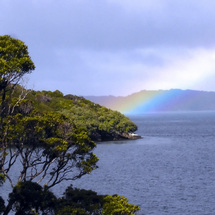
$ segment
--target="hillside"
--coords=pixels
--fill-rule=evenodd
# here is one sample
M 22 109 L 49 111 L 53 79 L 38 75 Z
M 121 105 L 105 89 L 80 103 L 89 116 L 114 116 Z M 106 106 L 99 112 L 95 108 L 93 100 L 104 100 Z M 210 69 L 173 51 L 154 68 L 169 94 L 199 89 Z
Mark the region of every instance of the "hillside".
M 147 112 L 175 111 L 210 111 L 215 110 L 215 92 L 188 90 L 173 89 L 169 90 L 160 90 L 150 91 L 144 90 L 130 95 L 125 97 L 103 96 L 99 97 L 93 96 L 89 96 L 85 98 L 111 109 L 119 111 L 125 114 L 141 114 Z
M 122 114 L 116 111 L 113 111 L 107 108 L 100 105 L 94 103 L 82 97 L 71 95 L 64 95 L 58 90 L 53 92 L 49 91 L 32 91 L 26 96 L 26 101 L 23 105 L 27 106 L 24 108 L 33 109 L 37 112 L 43 113 L 52 112 L 57 112 L 63 115 L 71 120 L 77 128 L 82 128 L 86 129 L 89 136 L 92 140 L 96 141 L 111 140 L 126 139 L 131 138 L 128 133 L 132 133 L 137 130 L 137 126 L 126 117 Z

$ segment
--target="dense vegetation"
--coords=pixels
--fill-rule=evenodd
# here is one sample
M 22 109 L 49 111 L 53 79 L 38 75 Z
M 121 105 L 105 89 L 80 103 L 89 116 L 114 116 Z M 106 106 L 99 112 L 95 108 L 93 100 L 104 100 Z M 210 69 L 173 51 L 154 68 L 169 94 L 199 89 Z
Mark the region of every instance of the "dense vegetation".
M 63 94 L 57 90 L 53 92 L 49 91 L 33 91 L 28 94 L 25 101 L 28 102 L 28 107 L 30 106 L 29 103 L 33 106 L 31 107 L 40 112 L 54 111 L 64 115 L 72 120 L 77 127 L 81 127 L 86 129 L 89 136 L 94 140 L 116 140 L 122 138 L 128 138 L 124 133 L 131 133 L 137 130 L 137 126 L 126 117 L 117 111 L 113 111 L 104 107 L 94 103 L 81 97 L 70 95 L 63 96 Z
M 7 207 L 4 206 L 4 201 L 0 198 L 0 213 L 7 214 L 12 209 L 16 211 L 16 215 L 35 215 L 39 214 L 48 215 L 91 215 L 89 214 L 98 215 L 132 215 L 139 210 L 139 207 L 135 205 L 129 204 L 127 198 L 117 195 L 109 196 L 111 195 L 98 195 L 95 191 L 73 188 L 71 184 L 65 191 L 63 197 L 58 198 L 51 192 L 46 189 L 42 188 L 39 184 L 30 182 L 22 182 L 18 183 L 9 196 L 9 203 Z
M 125 197 L 116 195 L 112 196 L 101 196 L 94 192 L 76 189 L 71 186 L 67 189 L 63 198 L 58 199 L 49 189 L 66 180 L 74 180 L 88 174 L 97 167 L 97 163 L 98 159 L 92 150 L 97 146 L 93 140 L 116 139 L 123 137 L 128 132 L 132 132 L 136 129 L 136 125 L 127 118 L 117 112 L 112 111 L 79 97 L 70 95 L 63 96 L 62 92 L 56 91 L 55 92 L 45 91 L 39 92 L 27 90 L 19 85 L 21 79 L 26 73 L 30 73 L 35 67 L 28 54 L 27 47 L 21 40 L 14 39 L 9 36 L 0 36 L 0 186 L 7 180 L 11 186 L 11 191 L 6 206 L 3 199 L 0 196 L 0 214 L 6 215 L 13 211 L 16 215 L 39 214 L 84 214 L 111 214 L 115 215 L 122 214 L 133 214 L 139 209 L 137 206 L 129 204 Z M 14 165 L 20 166 L 16 172 L 15 177 L 11 170 Z

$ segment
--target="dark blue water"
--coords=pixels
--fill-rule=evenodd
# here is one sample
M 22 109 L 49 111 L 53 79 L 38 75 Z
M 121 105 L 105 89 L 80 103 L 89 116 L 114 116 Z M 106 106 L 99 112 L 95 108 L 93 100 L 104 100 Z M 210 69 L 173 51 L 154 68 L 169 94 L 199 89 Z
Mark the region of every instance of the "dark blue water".
M 94 190 L 101 194 L 119 194 L 128 197 L 130 203 L 137 204 L 142 208 L 139 214 L 154 215 L 171 215 L 175 214 L 182 215 L 215 215 L 215 112 L 197 112 L 193 113 L 156 113 L 130 117 L 139 127 L 138 134 L 144 137 L 143 139 L 131 141 L 106 142 L 98 145 L 94 153 L 101 159 L 98 164 L 99 168 L 90 174 L 75 182 L 74 185 L 81 188 Z M 62 191 L 65 187 L 62 184 L 58 189 Z

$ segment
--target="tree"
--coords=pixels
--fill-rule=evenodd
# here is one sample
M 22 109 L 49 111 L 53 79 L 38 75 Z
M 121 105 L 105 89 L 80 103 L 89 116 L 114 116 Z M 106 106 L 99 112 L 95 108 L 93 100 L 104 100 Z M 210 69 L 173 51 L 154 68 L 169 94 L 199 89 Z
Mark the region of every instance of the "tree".
M 16 215 L 35 215 L 39 213 L 41 211 L 43 215 L 47 215 L 54 214 L 54 210 L 57 199 L 54 194 L 41 186 L 39 184 L 31 182 L 27 181 L 29 182 L 21 182 L 16 185 L 13 190 L 9 195 L 9 202 L 4 212 L 4 215 L 8 214 L 11 210 L 12 208 L 16 213 Z
M 6 179 L 10 182 L 12 189 L 20 183 L 32 182 L 43 185 L 48 189 L 65 180 L 75 180 L 97 168 L 96 164 L 99 159 L 91 152 L 96 145 L 88 136 L 86 130 L 76 126 L 69 118 L 55 111 L 48 111 L 42 112 L 38 110 L 34 110 L 33 104 L 26 97 L 27 93 L 25 89 L 18 85 L 24 74 L 31 72 L 35 67 L 28 54 L 26 45 L 20 40 L 14 39 L 9 36 L 2 36 L 0 39 L 0 100 L 1 105 L 0 108 L 1 113 L 0 130 L 0 182 L 3 183 Z M 11 167 L 18 162 L 21 167 L 21 171 L 17 175 L 16 181 L 11 178 Z
M 66 189 L 62 198 L 57 199 L 55 195 L 44 187 L 41 186 L 36 183 L 27 181 L 28 182 L 21 182 L 16 185 L 13 190 L 9 195 L 9 203 L 5 210 L 4 207 L 4 202 L 2 202 L 2 207 L 3 215 L 7 215 L 12 209 L 15 213 L 15 215 L 36 215 L 40 214 L 47 215 L 87 215 L 91 214 L 96 215 L 134 215 L 139 209 L 139 207 L 135 205 L 129 204 L 127 199 L 125 197 L 117 195 L 110 196 L 108 195 L 99 195 L 95 192 L 91 190 L 87 190 L 75 188 L 71 185 Z
M 6 94 L 7 90 L 12 90 L 15 85 L 20 82 L 21 78 L 26 74 L 31 72 L 31 71 L 35 69 L 35 66 L 29 55 L 27 46 L 20 40 L 12 38 L 8 35 L 3 35 L 5 36 L 0 36 L 0 83 L 1 105 L 1 121 L 5 115 L 6 114 L 8 114 L 8 108 L 6 108 L 6 102 L 5 104 Z M 0 124 L 1 128 L 2 128 L 2 120 Z
M 71 185 L 65 190 L 63 198 L 59 199 L 58 200 L 56 215 L 57 214 L 61 215 L 66 214 L 91 214 L 98 215 L 102 214 L 103 196 L 99 195 L 95 192 L 91 190 L 88 190 L 75 188 Z
M 45 215 L 47 213 L 51 214 L 55 207 L 53 204 L 56 200 L 53 194 L 49 192 L 50 188 L 65 180 L 75 180 L 90 172 L 97 167 L 98 158 L 92 153 L 96 145 L 89 136 L 86 126 L 77 125 L 72 118 L 60 111 L 62 104 L 56 110 L 49 107 L 43 110 L 36 108 L 37 104 L 32 100 L 28 98 L 28 91 L 19 85 L 21 79 L 26 73 L 30 73 L 35 67 L 28 54 L 27 47 L 23 42 L 6 35 L 0 37 L 0 141 L 0 186 L 6 179 L 10 183 L 12 190 L 9 196 L 9 201 L 6 207 L 3 200 L 0 196 L 0 212 L 5 215 L 9 214 L 12 209 L 16 210 L 16 215 L 23 214 L 37 214 L 41 212 Z M 88 212 L 98 207 L 99 214 L 103 199 L 100 203 L 100 197 L 91 192 L 93 197 L 83 199 L 80 202 L 80 194 L 77 203 L 80 207 L 75 208 L 70 205 L 65 204 L 60 210 L 65 214 L 82 214 L 89 214 Z M 17 162 L 21 170 L 17 174 L 17 178 L 13 179 L 11 176 L 11 169 Z M 61 104 L 63 97 L 63 93 L 56 91 L 51 94 L 59 99 Z M 40 97 L 45 102 L 50 101 L 49 95 Z M 76 99 L 79 106 L 83 106 L 84 104 Z M 88 200 L 93 202 L 91 206 L 87 204 Z M 87 102 L 87 106 L 95 106 L 91 103 Z M 71 101 L 64 101 L 71 106 Z M 67 199 L 72 196 L 67 195 Z M 71 203 L 71 199 L 66 201 Z M 62 214 L 58 210 L 57 214 Z M 82 115 L 81 110 L 78 114 Z
M 133 215 L 140 209 L 138 206 L 134 205 L 128 203 L 128 199 L 123 196 L 115 195 L 111 196 L 107 195 L 109 196 L 105 196 L 104 199 L 105 202 L 103 206 L 103 214 L 106 215 Z
M 5 161 L 7 153 L 8 144 L 6 138 L 8 133 L 8 129 L 10 122 L 10 116 L 13 112 L 16 105 L 25 97 L 26 93 L 23 92 L 17 99 L 16 101 L 12 102 L 11 97 L 13 91 L 15 87 L 20 81 L 24 74 L 29 73 L 36 68 L 30 57 L 28 53 L 27 46 L 21 41 L 17 39 L 12 38 L 7 35 L 3 36 L 0 36 L 0 142 L 0 173 L 0 182 L 5 179 L 4 168 Z
M 5 36 L 0 36 L 0 91 L 4 90 L 5 89 L 12 83 L 18 83 L 23 76 L 27 73 L 29 73 L 36 68 L 35 67 L 35 66 L 31 59 L 29 55 L 27 46 L 20 40 L 12 38 L 7 35 L 3 35 Z
M 71 184 L 66 190 L 63 197 L 64 198 L 58 199 L 57 207 L 55 208 L 56 212 L 57 215 L 78 215 L 76 214 L 85 215 L 93 214 L 96 215 L 133 215 L 140 209 L 138 206 L 128 203 L 128 199 L 123 196 L 115 195 L 112 196 L 108 195 L 99 195 L 95 192 L 91 190 L 87 190 L 75 188 L 73 188 Z
M 0 197 L 0 214 L 2 214 L 5 210 L 5 203 L 2 197 Z
M 97 167 L 95 163 L 99 160 L 92 152 L 92 151 L 96 145 L 88 136 L 86 130 L 81 128 L 76 128 L 74 124 L 67 118 L 63 115 L 52 112 L 44 114 L 33 112 L 25 116 L 18 114 L 14 115 L 8 130 L 8 134 L 6 140 L 9 146 L 13 146 L 8 148 L 8 160 L 5 160 L 4 167 L 4 175 L 10 182 L 12 187 L 19 182 L 32 181 L 42 184 L 48 188 L 52 187 L 64 180 L 74 180 L 90 172 Z M 18 174 L 17 180 L 14 182 L 10 176 L 10 172 L 11 168 L 19 157 L 22 167 L 20 174 Z

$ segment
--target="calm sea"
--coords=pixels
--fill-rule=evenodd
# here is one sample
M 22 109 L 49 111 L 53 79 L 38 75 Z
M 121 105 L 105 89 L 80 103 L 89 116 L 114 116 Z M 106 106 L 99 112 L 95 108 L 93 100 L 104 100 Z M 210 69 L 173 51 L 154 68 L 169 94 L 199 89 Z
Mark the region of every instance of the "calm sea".
M 194 112 L 192 113 L 156 113 L 134 116 L 129 116 L 139 127 L 138 134 L 144 138 L 139 140 L 131 141 L 105 142 L 97 145 L 95 153 L 100 159 L 98 164 L 99 168 L 90 174 L 75 182 L 74 185 L 80 188 L 96 190 L 99 194 L 118 194 L 126 196 L 129 200 L 129 202 L 140 206 L 141 210 L 138 214 L 153 215 L 215 215 L 215 112 Z
M 191 113 L 154 113 L 129 117 L 139 126 L 137 133 L 143 137 L 141 140 L 109 142 L 98 143 L 94 153 L 100 158 L 98 163 L 99 167 L 90 174 L 85 176 L 80 179 L 73 182 L 75 187 L 94 190 L 100 194 L 118 194 L 126 196 L 130 202 L 141 207 L 140 215 L 215 215 L 215 112 L 193 112 Z M 55 193 L 61 194 L 69 184 L 64 183 L 55 188 Z

